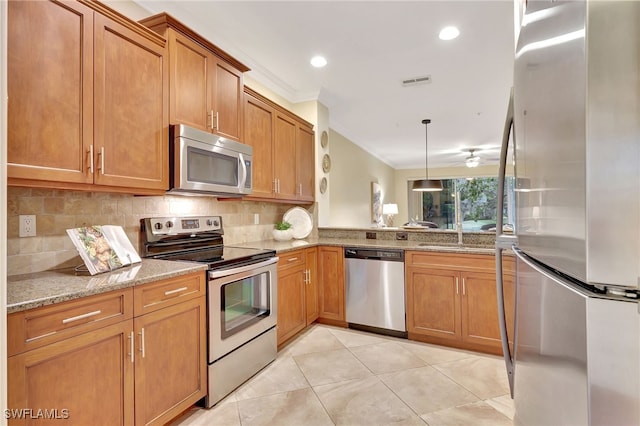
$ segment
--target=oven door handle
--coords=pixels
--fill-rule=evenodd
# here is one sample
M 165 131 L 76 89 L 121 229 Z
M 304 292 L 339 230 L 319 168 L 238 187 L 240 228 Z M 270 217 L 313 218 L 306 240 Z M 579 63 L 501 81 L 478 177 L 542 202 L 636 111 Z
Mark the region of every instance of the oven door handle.
M 247 265 L 245 265 L 235 268 L 216 270 L 209 271 L 209 278 L 214 279 L 233 275 L 253 270 L 259 268 L 267 266 L 278 262 L 279 258 L 277 257 L 273 257 L 264 261 Z

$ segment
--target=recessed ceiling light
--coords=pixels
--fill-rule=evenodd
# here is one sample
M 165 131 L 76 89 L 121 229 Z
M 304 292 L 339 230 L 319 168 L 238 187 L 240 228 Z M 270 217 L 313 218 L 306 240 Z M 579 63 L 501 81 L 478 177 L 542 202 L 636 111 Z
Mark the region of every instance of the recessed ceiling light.
M 311 58 L 310 62 L 313 67 L 319 68 L 323 67 L 327 65 L 327 59 L 322 56 L 315 56 Z
M 442 29 L 439 34 L 439 38 L 442 40 L 451 40 L 456 38 L 459 36 L 460 32 L 457 28 L 452 26 L 449 26 Z

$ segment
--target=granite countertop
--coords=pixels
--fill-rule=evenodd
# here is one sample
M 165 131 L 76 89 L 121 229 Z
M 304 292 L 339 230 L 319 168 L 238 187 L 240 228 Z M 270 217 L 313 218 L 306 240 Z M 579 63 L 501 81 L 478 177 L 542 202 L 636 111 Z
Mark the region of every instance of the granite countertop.
M 369 248 L 388 248 L 408 250 L 445 252 L 476 254 L 494 254 L 496 250 L 492 247 L 468 245 L 448 244 L 441 244 L 424 242 L 396 240 L 360 239 L 349 239 L 320 237 L 297 240 L 282 241 L 268 240 L 244 243 L 235 246 L 264 249 L 272 249 L 279 253 L 305 248 L 322 245 L 331 246 Z
M 190 262 L 169 261 L 149 259 L 143 259 L 141 263 L 119 269 L 113 272 L 94 275 L 76 274 L 73 268 L 10 276 L 7 277 L 7 314 L 11 313 L 62 302 L 96 294 L 143 284 L 159 280 L 178 276 L 207 269 L 207 265 Z
M 207 265 L 200 263 L 143 259 L 141 263 L 112 272 L 94 275 L 77 274 L 73 268 L 10 276 L 7 279 L 7 313 L 12 313 L 124 288 L 130 287 L 207 269 Z M 483 245 L 463 245 L 441 243 L 382 239 L 340 238 L 320 237 L 286 241 L 265 240 L 231 245 L 241 247 L 264 249 L 272 249 L 279 253 L 321 245 L 346 247 L 383 248 L 490 255 L 495 253 L 494 248 Z

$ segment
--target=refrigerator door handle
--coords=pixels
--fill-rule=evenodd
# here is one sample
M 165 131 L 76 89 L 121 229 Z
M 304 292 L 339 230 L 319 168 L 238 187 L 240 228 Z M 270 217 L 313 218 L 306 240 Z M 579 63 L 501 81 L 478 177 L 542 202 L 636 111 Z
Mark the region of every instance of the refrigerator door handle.
M 509 339 L 506 321 L 504 297 L 504 292 L 502 256 L 502 251 L 510 248 L 514 246 L 517 240 L 513 235 L 503 235 L 503 228 L 504 190 L 505 182 L 507 155 L 509 143 L 509 138 L 513 125 L 514 112 L 513 87 L 511 90 L 503 134 L 500 159 L 498 179 L 498 187 L 496 225 L 496 232 L 497 234 L 495 246 L 496 254 L 496 280 L 498 311 L 498 315 L 504 360 L 505 361 L 511 397 L 513 398 L 514 394 L 513 381 L 514 383 L 514 362 L 509 345 Z M 515 143 L 515 131 L 513 137 Z

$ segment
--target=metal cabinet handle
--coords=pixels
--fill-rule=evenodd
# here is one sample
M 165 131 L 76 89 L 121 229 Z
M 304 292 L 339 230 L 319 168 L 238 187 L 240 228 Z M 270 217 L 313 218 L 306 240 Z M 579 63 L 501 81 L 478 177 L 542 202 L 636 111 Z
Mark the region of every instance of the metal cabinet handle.
M 289 257 L 288 262 L 292 262 L 298 260 L 298 258 L 296 257 L 292 257 L 294 258 L 290 258 Z
M 91 312 L 72 317 L 68 318 L 62 320 L 62 323 L 65 324 L 69 323 L 83 319 L 98 315 L 101 313 L 101 310 Z
M 460 294 L 459 293 L 459 279 L 460 278 L 456 277 L 456 295 Z
M 467 279 L 463 278 L 462 283 L 462 292 L 463 296 L 466 295 L 466 280 Z
M 216 112 L 215 115 L 215 128 L 218 129 L 219 127 L 219 112 Z
M 140 351 L 142 354 L 142 358 L 145 358 L 145 341 L 144 332 L 144 328 L 141 328 L 141 330 L 139 334 L 141 337 L 141 346 Z
M 134 363 L 134 353 L 135 349 L 134 344 L 134 333 L 135 332 L 131 331 L 128 337 L 128 338 L 130 342 L 130 352 L 127 354 L 131 357 L 130 358 L 131 363 Z
M 213 110 L 210 110 L 210 116 L 209 114 L 210 120 L 210 127 L 213 131 L 214 127 L 215 129 L 214 124 L 214 114 Z
M 104 152 L 104 147 L 105 146 L 101 147 L 100 151 L 98 154 L 100 158 L 100 171 L 103 176 L 105 174 L 104 169 L 105 160 L 104 157 L 105 157 Z
M 89 169 L 90 173 L 93 174 L 94 172 L 94 154 L 93 145 L 90 145 L 88 152 L 88 157 Z
M 188 289 L 188 287 L 180 287 L 182 288 L 172 289 L 174 290 L 165 291 L 164 294 L 166 296 L 177 293 L 179 293 Z

